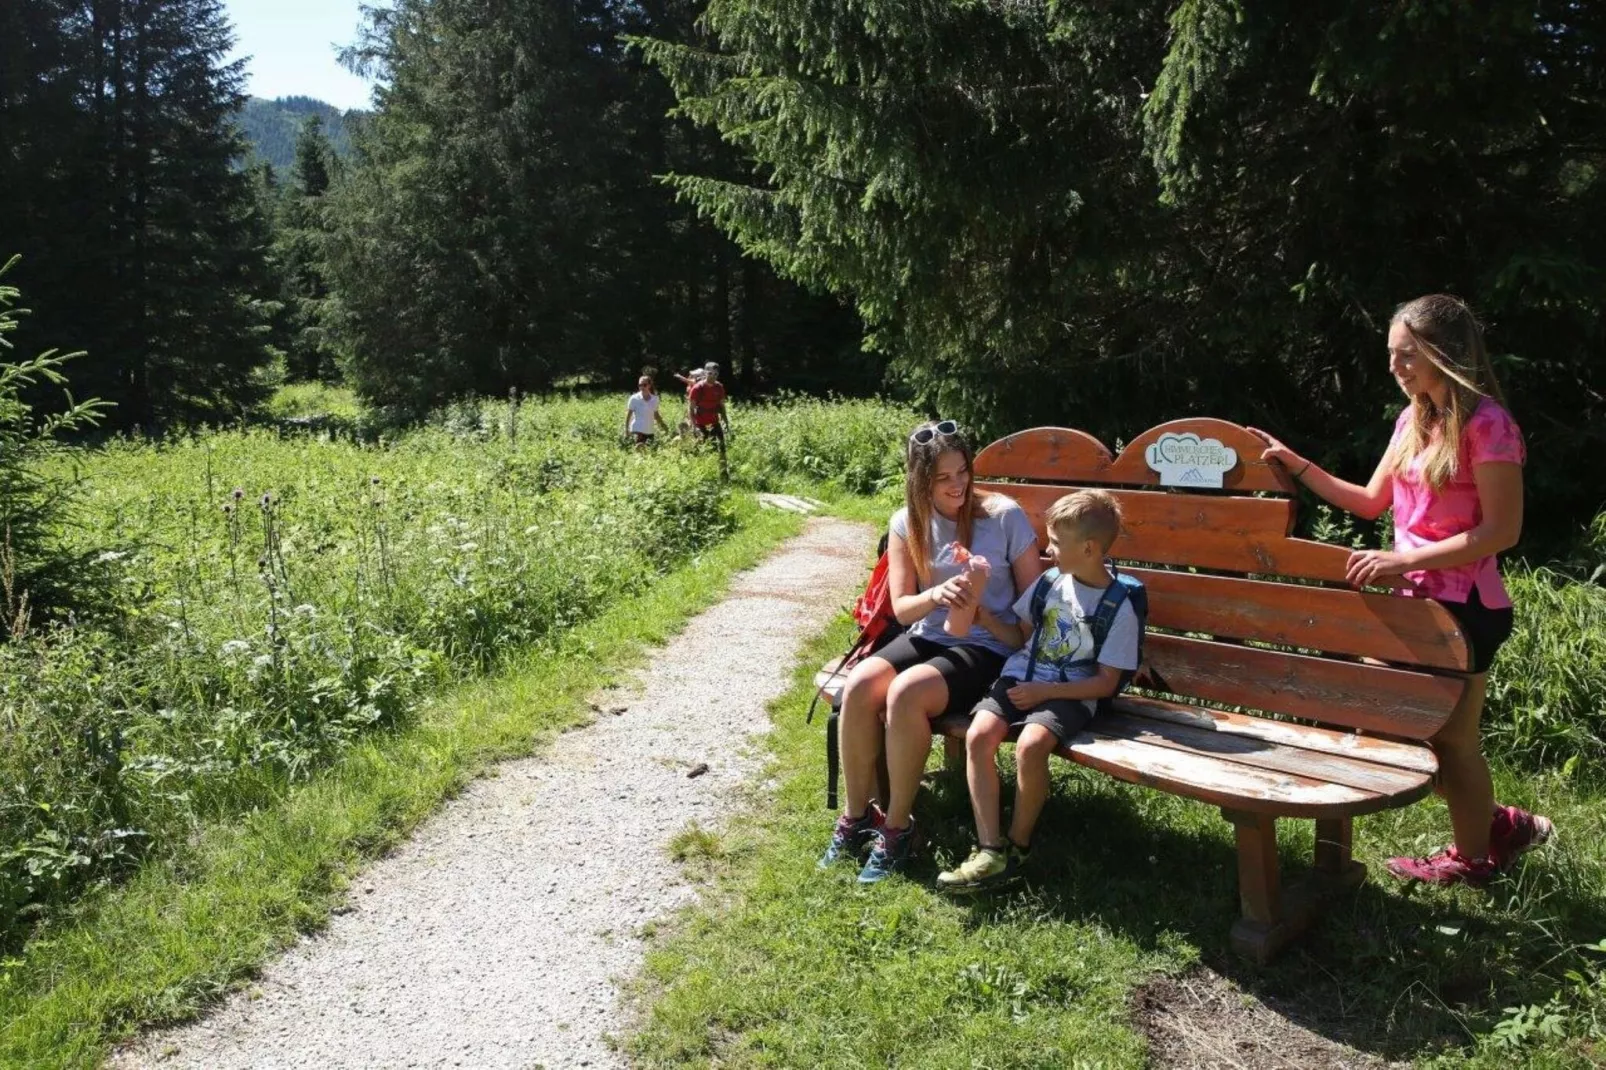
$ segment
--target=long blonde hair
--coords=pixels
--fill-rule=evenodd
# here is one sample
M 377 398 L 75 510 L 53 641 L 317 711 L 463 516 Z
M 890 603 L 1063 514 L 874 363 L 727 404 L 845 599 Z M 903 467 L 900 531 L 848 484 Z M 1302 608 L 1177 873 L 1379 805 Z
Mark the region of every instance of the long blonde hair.
M 1481 324 L 1465 302 L 1453 296 L 1437 294 L 1417 298 L 1398 307 L 1390 323 L 1403 325 L 1417 353 L 1431 362 L 1448 380 L 1448 399 L 1441 409 L 1427 395 L 1418 395 L 1411 400 L 1411 413 L 1391 458 L 1394 474 L 1406 477 L 1418 457 L 1423 458 L 1420 477 L 1430 488 L 1440 489 L 1460 472 L 1462 432 L 1483 398 L 1488 397 L 1504 405 L 1504 398 L 1487 355 Z
M 975 520 L 987 514 L 992 495 L 978 495 L 975 490 L 972 469 L 973 452 L 962 432 L 946 435 L 935 431 L 937 422 L 927 422 L 916 427 L 907 441 L 905 497 L 909 548 L 922 589 L 930 586 L 932 559 L 939 548 L 930 546 L 930 527 L 933 510 L 933 488 L 940 458 L 947 452 L 957 452 L 962 456 L 967 479 L 965 498 L 956 521 L 958 543 L 968 549 L 972 541 Z M 926 428 L 933 429 L 933 436 L 924 443 L 915 442 L 913 435 Z

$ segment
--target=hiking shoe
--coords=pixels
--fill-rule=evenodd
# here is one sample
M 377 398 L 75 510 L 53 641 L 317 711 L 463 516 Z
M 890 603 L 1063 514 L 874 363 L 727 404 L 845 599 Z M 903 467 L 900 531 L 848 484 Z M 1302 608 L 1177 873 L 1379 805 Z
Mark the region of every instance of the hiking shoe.
M 1424 858 L 1395 857 L 1387 861 L 1387 869 L 1396 877 L 1444 886 L 1464 883 L 1480 888 L 1494 878 L 1498 871 L 1496 865 L 1488 858 L 1474 859 L 1463 856 L 1452 845 Z
M 893 829 L 882 823 L 875 831 L 875 841 L 869 857 L 858 877 L 859 883 L 866 884 L 876 883 L 901 870 L 913 853 L 914 841 L 914 822 L 911 817 L 909 826 L 903 829 Z
M 1003 886 L 1018 880 L 1024 861 L 1024 855 L 1011 844 L 1000 847 L 977 847 L 966 861 L 953 870 L 938 874 L 937 883 L 939 888 L 948 891 L 976 891 Z
M 845 814 L 840 816 L 833 830 L 830 843 L 816 865 L 823 870 L 843 859 L 857 859 L 885 821 L 884 814 L 873 802 L 862 817 L 854 820 Z
M 1508 868 L 1523 852 L 1546 843 L 1554 831 L 1552 822 L 1544 816 L 1530 813 L 1514 806 L 1497 806 L 1494 811 L 1490 833 L 1490 859 L 1500 869 Z

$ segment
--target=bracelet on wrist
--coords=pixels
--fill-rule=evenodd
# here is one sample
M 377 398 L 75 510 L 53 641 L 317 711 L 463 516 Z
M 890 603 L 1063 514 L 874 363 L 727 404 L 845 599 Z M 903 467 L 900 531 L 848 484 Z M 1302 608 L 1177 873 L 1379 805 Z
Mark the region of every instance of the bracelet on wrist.
M 1304 476 L 1313 465 L 1313 461 L 1307 460 L 1306 464 L 1292 477 L 1297 481 L 1302 480 Z

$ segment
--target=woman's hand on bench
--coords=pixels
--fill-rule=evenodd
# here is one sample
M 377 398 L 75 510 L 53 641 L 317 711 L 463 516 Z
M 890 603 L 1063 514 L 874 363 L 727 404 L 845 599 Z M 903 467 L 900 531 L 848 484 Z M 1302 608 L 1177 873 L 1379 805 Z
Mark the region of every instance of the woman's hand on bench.
M 1372 586 L 1402 586 L 1387 581 L 1392 577 L 1399 577 L 1410 568 L 1410 563 L 1404 554 L 1395 551 L 1365 550 L 1352 553 L 1348 560 L 1346 575 L 1347 582 L 1357 587 Z

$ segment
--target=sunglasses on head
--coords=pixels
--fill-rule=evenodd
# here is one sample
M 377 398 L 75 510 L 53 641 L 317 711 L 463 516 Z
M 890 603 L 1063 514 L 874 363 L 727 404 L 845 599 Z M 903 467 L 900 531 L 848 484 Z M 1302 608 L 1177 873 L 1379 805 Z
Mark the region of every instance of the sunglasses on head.
M 951 420 L 942 420 L 934 425 L 918 428 L 910 435 L 910 441 L 919 445 L 923 445 L 932 441 L 937 435 L 950 436 L 956 435 L 959 429 L 957 423 Z

